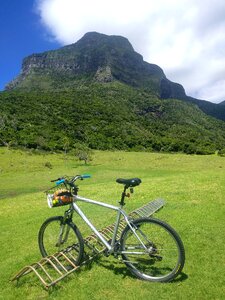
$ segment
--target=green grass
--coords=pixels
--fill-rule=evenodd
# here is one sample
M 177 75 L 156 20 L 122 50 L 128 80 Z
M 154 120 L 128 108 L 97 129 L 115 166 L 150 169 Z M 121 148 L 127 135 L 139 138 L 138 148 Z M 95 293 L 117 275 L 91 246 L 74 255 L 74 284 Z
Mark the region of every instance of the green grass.
M 0 148 L 0 278 L 0 299 L 132 299 L 224 299 L 225 287 L 224 271 L 225 267 L 225 246 L 224 242 L 225 230 L 225 158 L 217 156 L 188 156 L 181 154 L 127 153 L 123 152 L 95 152 L 92 163 L 86 166 L 69 157 L 58 154 L 39 155 L 29 152 L 16 151 Z M 156 216 L 172 225 L 179 233 L 184 243 L 186 252 L 186 263 L 181 277 L 169 284 L 151 283 L 138 280 L 129 273 L 124 265 L 113 258 L 103 257 L 90 265 L 73 274 L 49 291 L 45 291 L 38 279 L 31 275 L 24 276 L 17 284 L 10 282 L 10 278 L 23 267 L 41 259 L 37 242 L 38 230 L 45 219 L 50 216 L 63 214 L 64 208 L 58 208 L 48 209 L 43 191 L 51 186 L 50 180 L 65 174 L 71 175 L 89 172 L 93 177 L 80 183 L 80 194 L 112 204 L 116 204 L 121 192 L 121 186 L 115 183 L 117 177 L 138 177 L 142 178 L 142 184 L 136 188 L 133 197 L 128 199 L 125 208 L 128 212 L 158 197 L 166 199 L 166 205 Z M 97 227 L 104 226 L 112 222 L 114 215 L 110 212 L 94 207 L 84 206 L 87 212 Z M 75 220 L 84 236 L 90 232 L 76 216 Z M 52 163 L 52 169 L 45 167 L 46 162 Z

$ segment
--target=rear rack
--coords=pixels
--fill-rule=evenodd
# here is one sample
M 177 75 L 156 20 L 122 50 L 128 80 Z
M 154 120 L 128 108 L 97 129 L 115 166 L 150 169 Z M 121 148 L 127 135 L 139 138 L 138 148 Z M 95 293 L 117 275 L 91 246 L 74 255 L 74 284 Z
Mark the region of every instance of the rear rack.
M 78 266 L 73 263 L 75 259 L 70 251 L 62 251 L 49 256 L 43 258 L 39 261 L 30 265 L 26 266 L 19 271 L 11 280 L 12 281 L 18 280 L 22 277 L 28 274 L 33 272 L 39 279 L 46 289 L 54 285 L 58 282 L 90 261 L 105 250 L 105 246 L 98 238 L 94 233 L 84 239 L 85 247 L 86 257 L 84 262 Z M 129 217 L 135 219 L 139 217 L 149 217 L 163 207 L 165 203 L 163 199 L 157 199 L 133 211 L 129 215 Z M 99 231 L 103 235 L 105 239 L 109 241 L 112 239 L 114 224 L 113 224 L 106 227 Z M 119 224 L 117 239 L 119 237 L 126 225 L 126 221 L 122 220 Z

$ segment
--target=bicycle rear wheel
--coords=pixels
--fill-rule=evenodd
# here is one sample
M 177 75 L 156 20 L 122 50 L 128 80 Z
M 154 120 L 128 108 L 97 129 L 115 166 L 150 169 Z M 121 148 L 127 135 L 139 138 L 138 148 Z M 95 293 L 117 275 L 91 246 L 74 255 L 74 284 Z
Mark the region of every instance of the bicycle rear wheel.
M 82 236 L 80 232 L 74 223 L 67 221 L 63 223 L 63 216 L 55 216 L 57 217 L 52 217 L 46 220 L 42 225 L 39 231 L 38 240 L 39 248 L 42 255 L 44 257 L 55 254 L 56 253 L 62 251 L 65 253 L 69 252 L 72 255 L 71 258 L 76 265 L 80 264 L 82 260 L 84 251 L 84 244 Z
M 121 241 L 120 239 L 122 257 L 125 264 L 135 276 L 141 279 L 151 281 L 167 282 L 173 279 L 182 271 L 185 260 L 185 252 L 183 244 L 179 236 L 173 228 L 164 222 L 157 219 L 149 218 L 143 218 L 132 221 L 132 227 L 138 236 L 139 240 L 128 225 L 121 234 Z

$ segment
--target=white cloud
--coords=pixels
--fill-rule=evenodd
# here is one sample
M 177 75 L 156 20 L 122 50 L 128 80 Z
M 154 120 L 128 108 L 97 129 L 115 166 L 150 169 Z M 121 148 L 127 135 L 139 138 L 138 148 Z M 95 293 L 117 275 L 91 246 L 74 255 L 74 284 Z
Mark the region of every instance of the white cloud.
M 225 99 L 225 0 L 219 0 L 176 0 L 141 0 L 137 1 L 123 0 L 116 0 L 112 1 L 102 0 L 38 0 L 38 10 L 42 22 L 49 32 L 49 37 L 53 37 L 63 45 L 74 43 L 83 36 L 86 32 L 95 31 L 102 33 L 120 35 L 127 37 L 136 51 L 143 55 L 146 61 L 157 64 L 162 68 L 169 79 L 182 84 L 188 95 L 215 102 L 219 102 Z
M 199 97 L 199 94 L 204 98 L 212 102 L 217 102 L 218 98 L 223 99 L 224 99 L 224 93 L 225 79 L 223 80 L 219 80 L 214 83 L 214 84 L 206 86 L 207 87 L 200 88 L 198 92 L 196 92 L 196 97 Z

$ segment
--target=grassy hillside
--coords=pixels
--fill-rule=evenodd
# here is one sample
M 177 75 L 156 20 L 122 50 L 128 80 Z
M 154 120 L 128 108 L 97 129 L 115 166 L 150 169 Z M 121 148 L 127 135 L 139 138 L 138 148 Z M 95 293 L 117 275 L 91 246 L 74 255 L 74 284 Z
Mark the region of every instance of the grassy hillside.
M 225 123 L 214 119 L 204 114 L 197 106 L 182 101 L 170 99 L 166 100 L 161 100 L 154 95 L 142 89 L 136 89 L 118 82 L 104 84 L 98 83 L 74 85 L 73 90 L 66 90 L 55 92 L 0 92 L 0 144 L 8 144 L 30 148 L 37 148 L 47 150 L 72 150 L 77 142 L 85 144 L 90 148 L 104 150 L 138 150 L 208 154 L 216 151 L 225 148 Z
M 71 157 L 58 154 L 33 154 L 33 152 L 11 151 L 5 148 L 0 148 L 0 177 L 1 183 L 0 192 L 0 222 L 1 230 L 0 241 L 1 245 L 0 252 L 1 261 L 0 276 L 1 289 L 0 294 L 0 299 L 80 299 L 154 299 L 224 299 L 225 288 L 224 281 L 224 220 L 225 208 L 224 204 L 225 192 L 225 159 L 216 155 L 206 156 L 189 156 L 181 154 L 165 154 L 122 152 L 108 152 L 96 151 L 91 164 L 87 165 L 80 164 Z M 160 196 L 166 200 L 166 205 L 156 216 L 172 225 L 179 233 L 183 240 L 186 251 L 186 262 L 182 276 L 170 284 L 151 283 L 138 280 L 129 273 L 123 264 L 118 263 L 115 259 L 104 257 L 77 273 L 72 275 L 49 292 L 45 291 L 37 279 L 29 275 L 25 277 L 16 285 L 9 282 L 10 278 L 24 266 L 40 259 L 37 243 L 37 233 L 43 221 L 50 216 L 63 214 L 64 208 L 48 209 L 43 191 L 51 185 L 50 180 L 64 174 L 72 175 L 81 173 L 91 173 L 93 177 L 80 183 L 80 195 L 104 201 L 115 205 L 121 194 L 121 186 L 114 181 L 119 177 L 138 177 L 142 178 L 142 184 L 136 188 L 133 197 L 127 201 L 125 208 L 128 212 Z M 113 214 L 90 208 L 88 212 L 96 226 L 104 226 L 113 221 Z M 89 231 L 76 216 L 75 221 L 84 235 Z M 52 169 L 46 168 L 47 162 L 51 163 Z

